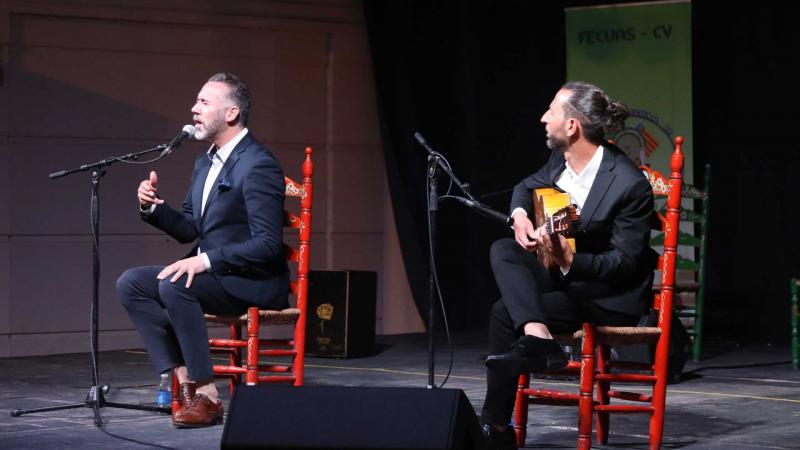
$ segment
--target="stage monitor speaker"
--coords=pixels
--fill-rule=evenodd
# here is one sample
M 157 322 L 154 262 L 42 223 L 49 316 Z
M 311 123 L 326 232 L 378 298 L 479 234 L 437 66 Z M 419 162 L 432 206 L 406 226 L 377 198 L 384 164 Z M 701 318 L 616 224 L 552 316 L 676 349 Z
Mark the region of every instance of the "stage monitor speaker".
M 232 397 L 222 436 L 221 449 L 265 448 L 271 449 L 484 449 L 484 442 L 475 413 L 462 390 L 445 389 L 372 387 L 310 386 L 298 387 L 269 385 L 238 386 Z
M 377 278 L 377 273 L 373 271 L 313 271 L 309 273 L 308 305 L 307 310 L 305 355 L 346 358 L 371 355 L 374 351 Z

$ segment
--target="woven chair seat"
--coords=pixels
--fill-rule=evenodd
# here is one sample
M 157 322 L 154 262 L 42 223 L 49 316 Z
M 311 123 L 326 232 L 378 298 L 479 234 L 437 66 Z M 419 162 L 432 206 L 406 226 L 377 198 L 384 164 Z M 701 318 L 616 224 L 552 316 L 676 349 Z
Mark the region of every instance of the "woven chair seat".
M 273 325 L 292 324 L 296 322 L 302 312 L 296 308 L 287 308 L 282 310 L 265 310 L 259 309 L 259 324 L 268 324 Z M 229 316 L 219 316 L 207 314 L 205 315 L 206 321 L 231 325 L 245 325 L 247 322 L 247 313 L 237 317 Z
M 656 342 L 662 331 L 657 327 L 631 327 L 609 326 L 596 326 L 596 339 L 598 344 L 605 344 L 613 346 L 641 343 L 649 343 Z M 578 330 L 566 339 L 572 342 L 580 342 L 583 337 L 583 330 Z

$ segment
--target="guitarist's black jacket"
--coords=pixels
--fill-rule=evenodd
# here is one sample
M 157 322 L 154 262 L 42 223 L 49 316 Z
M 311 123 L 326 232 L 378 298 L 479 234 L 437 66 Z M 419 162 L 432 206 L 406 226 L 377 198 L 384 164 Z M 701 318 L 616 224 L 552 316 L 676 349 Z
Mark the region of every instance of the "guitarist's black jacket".
M 592 300 L 605 309 L 636 315 L 643 314 L 652 302 L 651 286 L 657 255 L 648 245 L 654 212 L 652 188 L 640 169 L 618 147 L 604 142 L 603 158 L 582 210 L 575 238 L 576 252 L 565 282 L 599 282 L 608 286 L 614 294 Z M 526 178 L 516 185 L 512 196 L 511 211 L 521 206 L 533 218 L 533 203 L 532 190 L 540 188 L 558 188 L 555 183 L 565 166 L 565 159 L 562 151 L 553 151 L 549 160 L 540 170 Z

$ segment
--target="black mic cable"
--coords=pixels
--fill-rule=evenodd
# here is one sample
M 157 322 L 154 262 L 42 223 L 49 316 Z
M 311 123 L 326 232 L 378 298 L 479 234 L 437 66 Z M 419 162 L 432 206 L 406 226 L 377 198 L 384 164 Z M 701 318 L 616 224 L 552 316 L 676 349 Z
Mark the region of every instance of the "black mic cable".
M 477 213 L 486 217 L 502 223 L 508 226 L 513 226 L 514 220 L 513 218 L 497 211 L 479 202 L 468 199 L 463 197 L 451 195 L 446 195 L 439 198 L 446 198 L 453 199 L 476 211 Z

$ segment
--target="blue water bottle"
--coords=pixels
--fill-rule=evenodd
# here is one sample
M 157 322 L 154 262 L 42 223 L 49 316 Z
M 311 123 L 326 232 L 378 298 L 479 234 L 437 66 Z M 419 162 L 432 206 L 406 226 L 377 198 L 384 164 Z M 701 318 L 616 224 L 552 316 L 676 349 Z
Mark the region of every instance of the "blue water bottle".
M 162 373 L 160 376 L 160 382 L 158 387 L 157 394 L 156 402 L 158 407 L 163 408 L 167 408 L 171 406 L 172 397 L 171 392 L 171 387 L 168 373 Z

